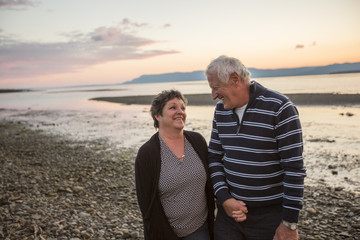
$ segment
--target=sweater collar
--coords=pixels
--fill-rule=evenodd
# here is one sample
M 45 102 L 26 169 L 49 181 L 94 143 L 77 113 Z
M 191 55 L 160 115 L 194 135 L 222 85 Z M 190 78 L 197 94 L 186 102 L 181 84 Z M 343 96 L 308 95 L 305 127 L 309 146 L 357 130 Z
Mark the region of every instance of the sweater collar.
M 261 95 L 265 89 L 262 85 L 257 82 L 253 80 L 252 80 L 250 84 L 250 94 L 249 99 L 248 106 L 253 104 L 253 103 L 259 95 Z

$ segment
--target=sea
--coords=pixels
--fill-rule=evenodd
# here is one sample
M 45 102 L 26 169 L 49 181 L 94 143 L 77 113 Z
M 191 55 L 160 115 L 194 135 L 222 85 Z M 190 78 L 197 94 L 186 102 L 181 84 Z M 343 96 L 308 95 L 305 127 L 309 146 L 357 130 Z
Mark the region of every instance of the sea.
M 210 89 L 206 80 L 200 81 L 172 82 L 138 84 L 111 84 L 84 86 L 56 87 L 46 88 L 30 89 L 30 91 L 0 94 L 0 108 L 9 109 L 22 109 L 45 110 L 54 109 L 70 110 L 113 109 L 113 104 L 95 102 L 88 99 L 99 97 L 129 96 L 148 95 L 155 95 L 163 90 L 170 89 L 176 89 L 185 94 L 210 93 Z M 290 93 L 347 93 L 360 94 L 360 73 L 350 73 L 348 74 L 312 75 L 302 76 L 275 77 L 263 78 L 253 79 L 266 87 L 285 94 Z

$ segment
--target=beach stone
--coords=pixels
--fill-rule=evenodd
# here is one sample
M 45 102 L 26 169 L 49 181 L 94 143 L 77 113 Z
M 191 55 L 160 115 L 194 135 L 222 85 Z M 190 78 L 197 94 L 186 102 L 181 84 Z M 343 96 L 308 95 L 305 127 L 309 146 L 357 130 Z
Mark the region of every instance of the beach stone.
M 84 218 L 85 218 L 92 216 L 88 213 L 84 212 L 80 212 L 79 215 L 79 217 Z
M 32 219 L 37 220 L 41 219 L 42 217 L 42 216 L 38 214 L 35 214 L 31 216 Z M 20 215 L 21 215 L 21 214 L 20 213 Z
M 135 232 L 131 232 L 131 236 L 130 234 L 131 238 L 136 239 L 134 238 L 139 238 L 140 235 L 138 231 L 133 231 Z
M 81 233 L 81 237 L 85 239 L 90 239 L 92 235 L 93 234 L 91 234 L 86 231 L 82 231 Z
M 72 192 L 78 193 L 84 191 L 84 188 L 79 186 L 75 186 L 75 188 L 74 186 L 72 190 L 74 191 Z
M 317 211 L 313 208 L 309 208 L 308 207 L 307 212 L 313 215 L 317 214 Z
M 347 237 L 353 237 L 347 232 L 342 232 L 341 231 L 340 236 Z

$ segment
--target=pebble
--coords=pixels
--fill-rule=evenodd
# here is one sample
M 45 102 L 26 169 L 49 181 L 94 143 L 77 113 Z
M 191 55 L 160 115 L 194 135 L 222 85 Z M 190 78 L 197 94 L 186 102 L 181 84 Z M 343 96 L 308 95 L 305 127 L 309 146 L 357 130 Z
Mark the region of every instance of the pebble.
M 84 212 L 80 212 L 79 215 L 79 217 L 84 218 L 92 216 L 88 213 Z
M 317 212 L 313 207 L 312 209 L 311 207 L 307 209 L 308 212 L 313 215 L 317 214 Z

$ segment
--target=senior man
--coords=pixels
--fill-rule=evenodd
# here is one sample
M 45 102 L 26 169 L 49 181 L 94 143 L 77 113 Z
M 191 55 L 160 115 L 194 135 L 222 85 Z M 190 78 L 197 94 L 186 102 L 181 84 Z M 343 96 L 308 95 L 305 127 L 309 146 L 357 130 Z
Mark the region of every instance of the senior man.
M 218 209 L 215 224 L 215 240 L 259 239 L 264 240 L 269 239 L 298 239 L 297 222 L 302 205 L 304 186 L 305 171 L 302 154 L 303 150 L 302 131 L 297 110 L 293 103 L 285 96 L 275 91 L 266 88 L 254 81 L 250 81 L 250 73 L 247 69 L 238 59 L 225 56 L 220 56 L 209 64 L 205 73 L 212 92 L 212 98 L 220 100 L 216 105 L 213 121 L 213 125 L 209 147 L 209 167 L 215 195 L 217 199 Z

